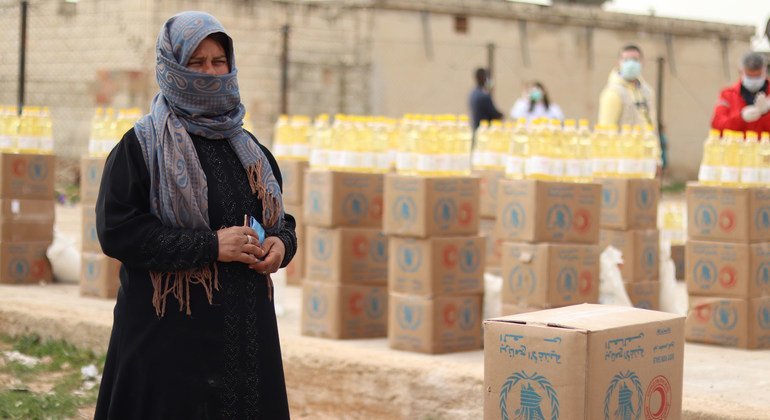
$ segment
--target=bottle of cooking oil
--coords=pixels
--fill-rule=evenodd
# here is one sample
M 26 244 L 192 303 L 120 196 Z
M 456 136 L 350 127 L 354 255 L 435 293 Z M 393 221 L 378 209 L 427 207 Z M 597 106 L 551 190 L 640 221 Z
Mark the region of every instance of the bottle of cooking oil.
M 656 177 L 658 167 L 662 162 L 662 153 L 660 148 L 660 144 L 658 136 L 655 131 L 654 126 L 650 124 L 646 124 L 644 127 L 642 142 L 644 151 L 643 158 L 645 163 L 644 166 L 644 178 L 653 179 Z
M 17 151 L 17 143 L 19 119 L 17 112 L 17 108 L 13 106 L 2 107 L 0 111 L 0 152 L 12 153 Z
M 54 140 L 52 127 L 53 123 L 49 107 L 42 107 L 38 123 L 39 123 L 39 153 L 44 154 L 54 154 Z
M 489 132 L 490 141 L 488 155 L 486 163 L 487 169 L 498 170 L 502 168 L 501 158 L 504 151 L 507 150 L 507 141 L 505 127 L 501 120 L 493 120 L 491 124 L 490 133 Z
M 560 181 L 564 180 L 564 173 L 565 157 L 563 145 L 564 139 L 561 121 L 557 119 L 552 119 L 549 121 L 548 138 L 549 144 L 548 151 L 548 155 L 550 159 L 550 178 L 553 180 Z
M 568 182 L 582 182 L 582 163 L 580 153 L 580 149 L 579 138 L 575 120 L 573 119 L 566 119 L 564 122 L 562 148 L 564 172 L 564 180 Z
M 605 166 L 606 176 L 610 178 L 620 178 L 619 167 L 619 161 L 622 157 L 620 136 L 617 125 L 611 124 L 607 129 L 607 151 L 606 151 L 604 164 Z
M 314 169 L 329 169 L 329 165 L 328 156 L 331 138 L 331 130 L 328 114 L 323 113 L 316 116 L 314 123 L 313 135 L 311 139 L 311 149 L 309 163 L 310 167 Z
M 711 129 L 703 147 L 703 155 L 700 167 L 698 177 L 699 182 L 705 185 L 718 185 L 720 182 L 720 170 L 723 151 L 720 135 L 720 131 L 715 129 Z
M 41 126 L 39 121 L 40 117 L 40 108 L 36 106 L 25 106 L 23 108 L 21 117 L 19 121 L 18 151 L 21 153 L 39 153 L 40 147 Z
M 88 148 L 88 156 L 99 156 L 101 149 L 101 137 L 103 130 L 102 126 L 104 122 L 104 108 L 100 107 L 97 107 L 91 121 L 91 127 Z
M 729 130 L 723 130 L 723 160 L 720 169 L 720 184 L 724 186 L 739 186 L 741 182 L 742 144 L 742 137 L 740 132 L 736 132 Z
M 759 151 L 760 159 L 760 175 L 761 183 L 765 186 L 770 186 L 770 132 L 762 132 L 760 139 Z
M 578 122 L 577 138 L 578 142 L 577 157 L 581 164 L 580 175 L 580 182 L 590 182 L 593 178 L 593 166 L 592 157 L 593 153 L 592 146 L 592 135 L 590 128 L 589 121 L 586 119 L 580 119 Z
M 516 179 L 525 179 L 525 166 L 529 153 L 529 135 L 527 127 L 527 118 L 518 118 L 510 143 L 509 151 L 505 159 L 505 174 L 507 178 Z
M 630 124 L 623 124 L 619 133 L 615 140 L 618 148 L 617 163 L 617 176 L 623 178 L 633 178 L 641 170 L 634 167 L 636 163 L 634 157 L 634 144 L 635 140 L 633 136 L 632 127 Z
M 745 140 L 741 145 L 741 184 L 744 186 L 752 187 L 760 185 L 760 163 L 759 142 L 758 133 L 754 131 L 746 131 L 746 136 Z
M 492 130 L 488 120 L 482 120 L 475 132 L 475 145 L 472 154 L 472 165 L 474 169 L 486 169 L 489 158 L 491 147 L 491 138 L 490 131 Z
M 279 117 L 274 126 L 272 147 L 272 151 L 275 156 L 279 158 L 285 158 L 290 156 L 290 145 L 288 144 L 290 135 L 289 116 L 282 114 Z
M 469 127 L 469 120 L 467 115 L 461 115 L 456 118 L 455 126 L 453 131 L 452 140 L 453 145 L 451 149 L 453 156 L 451 167 L 457 175 L 469 175 L 471 172 L 471 159 L 470 159 L 472 144 L 472 132 Z
M 551 176 L 549 150 L 550 145 L 546 128 L 543 124 L 543 119 L 532 119 L 529 141 L 530 148 L 525 167 L 526 178 L 531 179 L 550 180 Z
M 595 124 L 591 142 L 592 144 L 592 178 L 607 178 L 609 174 L 605 163 L 608 159 L 609 139 L 605 125 Z

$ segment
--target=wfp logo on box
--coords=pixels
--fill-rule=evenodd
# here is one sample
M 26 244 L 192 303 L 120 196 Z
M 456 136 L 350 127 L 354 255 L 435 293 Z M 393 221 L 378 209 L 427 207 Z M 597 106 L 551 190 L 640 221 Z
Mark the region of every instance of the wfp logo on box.
M 476 271 L 480 263 L 480 249 L 475 246 L 471 243 L 472 244 L 468 244 L 461 248 L 460 253 L 460 267 L 463 272 L 467 273 L 471 273 Z
M 313 288 L 311 291 L 306 303 L 305 308 L 309 316 L 313 318 L 322 318 L 326 314 L 328 306 L 326 296 L 320 292 L 317 288 Z
M 719 330 L 730 331 L 734 329 L 737 323 L 738 317 L 737 310 L 728 302 L 718 302 L 713 314 L 713 323 Z
M 91 164 L 88 168 L 87 173 L 87 179 L 88 183 L 93 184 L 97 182 L 98 181 L 97 176 L 98 178 L 98 171 L 96 167 L 92 165 Z
M 375 262 L 380 263 L 387 262 L 388 257 L 386 239 L 384 235 L 379 234 L 376 238 L 373 239 L 370 245 L 370 258 Z
M 408 225 L 414 222 L 417 216 L 415 202 L 410 196 L 398 196 L 394 202 L 392 208 L 394 216 L 394 219 Z
M 770 230 L 770 208 L 766 207 L 761 207 L 756 211 L 755 216 L 755 228 L 758 230 Z
M 382 302 L 378 295 L 374 293 L 370 293 L 367 297 L 367 302 L 365 306 L 365 311 L 367 316 L 371 319 L 378 319 L 382 318 L 385 313 L 386 306 L 382 304 Z
M 532 295 L 535 289 L 536 281 L 536 275 L 530 266 L 515 266 L 511 271 L 508 277 L 508 286 L 511 291 L 517 294 L 523 294 L 527 296 Z
M 626 372 L 621 372 L 613 376 L 605 395 L 604 408 L 604 419 L 637 419 L 641 418 L 643 407 L 643 392 L 640 380 L 636 373 L 630 370 Z
M 85 278 L 91 282 L 99 276 L 100 269 L 98 264 L 94 261 L 88 261 L 84 269 Z
M 467 300 L 462 303 L 459 309 L 455 304 L 450 303 L 445 306 L 443 310 L 443 317 L 444 325 L 451 328 L 457 325 L 463 330 L 469 330 L 473 328 L 475 323 L 475 318 L 473 308 L 473 301 Z
M 435 224 L 441 229 L 446 229 L 456 220 L 457 208 L 454 200 L 447 198 L 440 198 L 434 206 L 433 215 Z
M 765 262 L 760 265 L 757 271 L 756 276 L 756 284 L 759 290 L 770 291 L 770 263 Z
M 415 272 L 421 267 L 422 261 L 421 249 L 417 246 L 413 244 L 406 244 L 400 246 L 397 251 L 397 260 L 399 268 L 403 271 L 409 273 Z
M 367 204 L 366 197 L 360 193 L 350 193 L 345 198 L 343 202 L 343 214 L 345 218 L 354 223 L 359 222 L 367 213 Z
M 761 328 L 765 330 L 770 329 L 770 302 L 765 301 L 759 309 L 757 314 L 758 322 Z
M 574 268 L 570 267 L 566 267 L 561 270 L 558 275 L 557 280 L 557 288 L 559 293 L 563 295 L 564 300 L 572 300 L 572 295 L 577 291 L 578 277 L 577 272 Z
M 418 306 L 414 306 L 400 302 L 397 306 L 397 320 L 402 329 L 415 331 L 421 324 L 422 320 L 422 308 Z
M 319 214 L 323 212 L 323 199 L 320 192 L 316 190 L 309 191 L 309 201 L 308 205 L 311 214 Z
M 502 386 L 499 397 L 499 407 L 502 420 L 523 419 L 557 420 L 559 416 L 559 401 L 557 392 L 546 377 L 535 372 L 529 374 L 523 370 L 508 377 Z
M 502 215 L 499 216 L 502 218 L 502 224 L 505 229 L 509 231 L 520 231 L 526 225 L 526 215 L 522 207 L 517 203 L 508 203 L 504 209 Z
M 654 198 L 654 193 L 648 188 L 640 188 L 637 192 L 635 201 L 637 208 L 644 210 L 650 209 L 654 203 L 653 196 Z
M 8 271 L 12 278 L 19 280 L 21 280 L 28 276 L 29 272 L 29 265 L 27 261 L 22 259 L 15 259 L 10 262 L 8 267 Z
M 611 184 L 604 184 L 602 191 L 602 208 L 613 208 L 617 206 L 618 198 L 619 195 L 616 186 Z
M 706 260 L 700 260 L 696 262 L 693 272 L 693 278 L 695 283 L 702 289 L 710 289 L 715 283 L 717 279 L 716 268 L 713 262 Z
M 332 252 L 332 248 L 331 239 L 325 238 L 320 236 L 316 236 L 312 244 L 312 253 L 315 259 L 322 261 L 328 260 Z
M 643 267 L 650 269 L 654 266 L 656 259 L 656 249 L 651 246 L 645 248 L 641 256 L 642 260 L 641 262 Z
M 717 215 L 716 211 L 712 205 L 702 204 L 697 206 L 694 212 L 694 218 L 695 226 L 699 229 L 703 231 L 709 231 L 715 227 L 717 222 Z
M 28 169 L 28 175 L 31 180 L 35 181 L 39 181 L 44 179 L 47 177 L 48 173 L 47 167 L 41 159 L 35 159 L 29 164 Z
M 560 231 L 566 231 L 572 224 L 572 214 L 570 210 L 566 205 L 558 204 L 549 208 L 547 212 L 546 219 L 547 228 L 551 230 Z

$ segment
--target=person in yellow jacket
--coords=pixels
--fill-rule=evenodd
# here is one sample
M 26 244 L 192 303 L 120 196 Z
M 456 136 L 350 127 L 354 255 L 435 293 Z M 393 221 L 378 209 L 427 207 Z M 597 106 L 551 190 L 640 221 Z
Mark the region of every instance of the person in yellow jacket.
M 601 94 L 599 104 L 598 124 L 605 125 L 614 125 L 619 127 L 625 124 L 645 126 L 650 123 L 657 131 L 657 120 L 655 112 L 655 104 L 653 91 L 641 76 L 643 55 L 641 49 L 637 45 L 629 44 L 621 49 L 617 67 L 613 68 L 609 76 L 608 81 Z

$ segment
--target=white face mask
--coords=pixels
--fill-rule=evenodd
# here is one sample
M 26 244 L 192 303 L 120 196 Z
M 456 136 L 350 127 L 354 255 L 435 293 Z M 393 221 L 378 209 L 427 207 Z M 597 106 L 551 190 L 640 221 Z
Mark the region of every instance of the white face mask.
M 750 92 L 754 93 L 760 90 L 764 85 L 766 79 L 762 76 L 756 77 L 750 77 L 746 75 L 742 75 L 742 85 Z
M 619 69 L 621 77 L 627 81 L 632 81 L 637 79 L 641 73 L 641 69 L 642 67 L 640 61 L 629 59 L 625 59 L 621 64 Z

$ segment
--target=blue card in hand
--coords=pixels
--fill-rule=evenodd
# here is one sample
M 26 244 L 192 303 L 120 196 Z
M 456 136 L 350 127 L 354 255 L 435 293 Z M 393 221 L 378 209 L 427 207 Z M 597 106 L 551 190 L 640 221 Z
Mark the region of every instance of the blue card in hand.
M 257 234 L 259 241 L 259 243 L 260 247 L 263 243 L 265 239 L 265 231 L 264 229 L 258 221 L 252 216 L 250 216 L 250 226 Z

